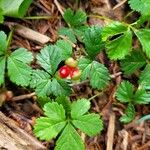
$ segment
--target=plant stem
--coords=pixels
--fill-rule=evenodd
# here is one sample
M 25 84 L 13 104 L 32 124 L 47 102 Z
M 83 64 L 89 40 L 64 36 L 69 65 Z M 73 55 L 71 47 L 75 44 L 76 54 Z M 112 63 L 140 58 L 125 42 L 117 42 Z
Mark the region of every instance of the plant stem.
M 34 20 L 43 19 L 51 19 L 58 18 L 60 17 L 48 16 L 30 16 L 22 18 L 25 19 L 30 19 Z
M 9 33 L 7 40 L 7 49 L 9 52 L 10 43 L 11 45 L 12 37 L 14 32 L 14 28 L 13 27 Z
M 94 98 L 99 96 L 103 94 L 103 90 L 102 92 L 100 92 L 88 99 L 90 101 L 94 99 Z

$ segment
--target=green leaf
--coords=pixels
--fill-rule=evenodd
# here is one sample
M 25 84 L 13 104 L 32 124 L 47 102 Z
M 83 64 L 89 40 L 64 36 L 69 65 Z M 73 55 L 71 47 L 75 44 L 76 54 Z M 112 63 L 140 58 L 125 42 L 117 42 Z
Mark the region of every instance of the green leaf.
M 68 85 L 64 80 L 58 79 L 53 78 L 52 83 L 52 87 L 51 88 L 54 95 L 57 96 L 65 95 L 66 96 L 70 95 L 71 91 L 70 87 Z
M 131 8 L 132 9 L 139 12 L 143 15 L 147 15 L 150 14 L 150 5 L 149 0 L 129 0 L 128 2 Z
M 90 82 L 90 84 L 93 88 L 102 89 L 106 87 L 110 78 L 109 75 L 108 69 L 102 64 L 101 64 L 96 61 L 91 62 L 91 60 L 85 58 L 81 58 L 78 65 L 79 67 L 82 71 L 81 79 L 84 80 L 88 78 L 89 78 Z
M 32 54 L 25 49 L 18 49 L 12 53 L 11 54 L 8 58 L 8 63 L 7 61 L 8 65 L 7 67 L 8 71 L 8 74 L 10 78 L 10 80 L 18 85 L 24 86 L 28 86 L 30 82 L 31 78 L 32 69 L 31 68 L 28 64 L 32 61 Z M 24 55 L 20 54 L 23 53 Z
M 120 22 L 117 21 L 113 22 L 109 24 L 104 27 L 102 33 L 102 37 L 103 41 L 105 41 L 110 37 L 123 33 L 127 31 L 127 27 L 123 24 Z
M 41 107 L 42 109 L 46 103 L 51 102 L 51 99 L 50 98 L 45 96 L 46 97 L 37 97 L 37 100 L 36 100 Z
M 58 102 L 50 102 L 46 104 L 45 104 L 43 109 L 44 111 L 44 113 L 50 120 L 58 122 L 64 121 L 66 119 L 65 112 L 65 111 L 62 105 L 57 103 Z
M 41 140 L 45 140 L 50 141 L 51 139 L 56 137 L 59 133 L 64 128 L 66 124 L 66 121 L 56 122 L 51 120 L 47 117 L 41 117 L 37 119 L 36 120 L 36 124 L 34 126 L 34 132 L 36 136 L 37 137 Z
M 58 40 L 56 44 L 61 50 L 61 53 L 63 54 L 61 54 L 64 60 L 70 57 L 71 57 L 72 53 L 72 47 L 70 43 L 64 40 Z
M 144 66 L 146 64 L 146 60 L 143 54 L 144 53 L 142 53 L 139 51 L 132 51 L 130 55 L 126 56 L 125 59 L 121 60 L 121 67 L 125 74 L 128 75 L 133 73 L 137 70 Z
M 134 103 L 137 104 L 149 104 L 150 100 L 150 94 L 143 89 L 139 89 L 135 92 L 134 99 Z
M 98 26 L 92 26 L 92 27 L 86 30 L 84 34 L 83 41 L 85 45 L 86 51 L 88 53 L 89 57 L 93 58 L 96 57 L 97 54 L 101 52 L 99 51 L 103 50 L 101 49 L 104 48 L 104 41 L 103 43 L 101 35 L 102 31 L 102 28 Z
M 14 17 L 19 17 L 19 18 L 24 16 L 26 12 L 28 9 L 28 8 L 32 2 L 32 0 L 12 0 L 14 1 L 10 0 L 5 1 L 7 0 L 0 0 L 0 8 L 2 8 L 3 12 L 4 15 Z
M 6 58 L 4 57 L 0 57 L 0 85 L 4 83 L 4 76 L 5 72 Z
M 5 54 L 6 50 L 7 50 L 7 38 L 6 34 L 2 31 L 0 31 L 0 56 Z
M 3 11 L 0 7 L 0 23 L 3 23 L 4 21 Z
M 37 62 L 48 72 L 52 75 L 54 74 L 59 64 L 62 60 L 61 52 L 60 48 L 56 47 L 58 46 L 48 45 L 50 46 L 47 46 L 41 50 L 40 54 L 37 55 Z
M 150 77 L 150 64 L 147 64 L 147 65 L 140 75 L 139 80 L 139 84 L 145 88 L 143 89 L 145 89 L 149 90 L 150 88 L 150 79 L 149 81 Z
M 128 123 L 132 121 L 135 117 L 135 110 L 134 105 L 130 104 L 128 104 L 127 109 L 126 107 L 125 113 L 120 119 L 120 121 L 124 123 Z
M 118 87 L 115 94 L 118 101 L 119 100 L 121 102 L 126 103 L 131 101 L 133 97 L 133 93 L 134 89 L 133 85 L 129 82 L 127 81 L 122 81 L 120 85 Z
M 82 140 L 77 132 L 74 128 L 70 123 L 68 123 L 61 135 L 57 141 L 56 144 L 55 150 L 84 150 L 85 148 L 85 147 Z
M 74 34 L 74 33 L 73 29 L 69 28 L 62 27 L 64 28 L 60 28 L 58 32 L 60 34 L 58 35 L 66 36 L 71 42 L 76 43 L 77 42 L 76 37 Z
M 106 52 L 109 58 L 113 60 L 122 59 L 127 55 L 128 55 L 131 49 L 132 45 L 132 33 L 130 29 L 129 29 L 117 38 L 113 40 L 109 41 L 106 42 Z
M 57 103 L 62 105 L 65 110 L 67 114 L 69 114 L 71 110 L 71 103 L 68 97 L 64 96 L 60 96 L 55 99 L 55 100 Z
M 64 16 L 63 16 L 65 21 L 71 25 L 73 27 L 79 26 L 85 23 L 87 18 L 86 13 L 81 10 L 78 10 L 74 13 L 70 8 L 68 9 L 64 12 Z
M 89 114 L 81 116 L 78 118 L 72 121 L 75 127 L 79 128 L 80 130 L 90 136 L 97 136 L 95 135 L 101 132 L 103 128 L 103 124 L 102 120 L 101 120 L 99 115 L 97 114 L 91 113 L 93 114 Z
M 80 117 L 86 113 L 87 113 L 90 108 L 90 102 L 86 99 L 81 99 L 77 101 L 74 101 L 71 106 L 71 117 L 74 119 L 80 118 Z
M 145 29 L 147 28 L 144 29 L 136 30 L 135 33 L 139 40 L 143 48 L 143 50 L 146 54 L 148 58 L 149 57 L 150 59 L 150 36 L 149 38 L 150 33 L 150 29 Z

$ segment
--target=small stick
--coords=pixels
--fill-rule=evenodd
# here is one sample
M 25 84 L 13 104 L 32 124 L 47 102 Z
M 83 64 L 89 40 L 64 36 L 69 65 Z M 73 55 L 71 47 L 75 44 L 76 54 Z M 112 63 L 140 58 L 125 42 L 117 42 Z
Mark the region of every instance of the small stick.
M 13 97 L 10 101 L 17 101 L 21 100 L 28 99 L 36 95 L 36 93 L 34 91 L 33 93 L 27 94 L 22 95 Z
M 115 126 L 115 113 L 110 113 L 109 126 L 108 125 L 107 136 L 107 146 L 106 150 L 113 150 L 113 142 L 114 138 Z
M 54 0 L 54 3 L 62 16 L 63 16 L 64 12 L 62 8 L 62 7 L 57 0 Z
M 123 5 L 127 0 L 124 0 L 122 1 L 115 6 L 113 7 L 113 11 L 114 10 Z

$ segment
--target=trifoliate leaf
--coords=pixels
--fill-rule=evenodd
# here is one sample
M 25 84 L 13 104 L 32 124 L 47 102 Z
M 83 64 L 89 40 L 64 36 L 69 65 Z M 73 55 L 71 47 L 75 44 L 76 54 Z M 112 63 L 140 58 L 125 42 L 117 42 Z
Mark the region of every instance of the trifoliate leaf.
M 60 96 L 55 99 L 55 100 L 57 103 L 62 105 L 65 110 L 67 114 L 69 114 L 71 110 L 71 103 L 68 97 L 64 96 Z
M 37 97 L 36 101 L 37 101 L 39 105 L 43 108 L 46 103 L 51 102 L 51 99 L 50 98 L 45 96 L 46 97 Z
M 14 17 L 19 17 L 19 18 L 24 16 L 26 12 L 28 9 L 28 8 L 32 2 L 32 0 L 12 0 L 14 1 L 10 0 L 5 1 L 7 0 L 1 0 L 0 3 L 0 8 L 2 8 L 3 12 L 4 15 Z
M 119 34 L 123 33 L 127 31 L 127 27 L 123 24 L 120 22 L 114 21 L 116 22 L 113 22 L 109 24 L 104 27 L 102 33 L 102 37 L 103 41 L 105 41 L 110 37 L 112 37 Z
M 24 63 L 30 64 L 33 59 L 33 57 L 32 53 L 27 50 L 28 49 L 22 48 L 18 48 L 20 49 L 15 50 L 11 55 L 12 60 L 13 58 Z
M 133 73 L 138 69 L 139 69 L 145 65 L 146 64 L 146 60 L 143 54 L 139 51 L 132 51 L 130 55 L 126 56 L 125 59 L 121 60 L 121 67 L 124 72 L 124 73 L 128 75 Z
M 145 88 L 143 89 L 145 89 L 149 90 L 150 88 L 150 65 L 148 64 L 145 68 L 140 75 L 139 80 L 139 84 Z
M 55 79 L 55 77 L 52 81 L 52 85 L 51 90 L 52 88 L 52 92 L 55 96 L 59 96 L 63 95 L 67 96 L 70 95 L 71 91 L 70 87 L 68 85 L 65 81 L 60 79 Z
M 56 144 L 55 150 L 84 150 L 85 148 L 84 144 L 82 140 L 77 132 L 74 128 L 70 123 L 68 123 L 61 135 L 57 141 Z
M 107 41 L 106 46 L 106 52 L 109 58 L 113 60 L 122 59 L 127 55 L 128 55 L 131 49 L 132 45 L 132 33 L 130 29 L 128 29 L 128 30 L 118 37 L 117 38 L 110 41 Z
M 61 51 L 60 48 L 56 47 L 58 46 L 48 45 L 50 46 L 47 46 L 41 50 L 40 54 L 37 55 L 37 62 L 48 72 L 52 75 L 54 74 L 59 64 L 62 60 L 63 59 L 61 55 Z
M 64 60 L 70 57 L 71 57 L 72 53 L 72 47 L 70 43 L 64 40 L 58 40 L 56 44 L 61 50 L 61 54 Z
M 139 29 L 141 30 L 136 30 L 135 33 L 139 40 L 143 48 L 143 50 L 146 54 L 148 58 L 149 57 L 150 59 L 150 36 L 149 38 L 150 33 L 150 29 Z
M 74 119 L 80 118 L 80 117 L 86 113 L 87 113 L 90 108 L 90 102 L 86 99 L 81 99 L 77 101 L 74 101 L 71 106 L 71 117 Z
M 85 45 L 86 51 L 88 53 L 89 57 L 94 58 L 99 52 L 100 54 L 100 52 L 104 46 L 104 42 L 103 42 L 101 37 L 102 29 L 101 27 L 97 26 L 92 26 L 92 27 L 86 30 L 84 34 L 83 41 Z
M 28 64 L 32 61 L 32 54 L 25 49 L 19 49 L 17 50 L 12 53 L 11 54 L 8 58 L 8 63 L 7 61 L 8 65 L 7 67 L 8 71 L 8 74 L 10 78 L 10 80 L 18 85 L 24 86 L 28 86 L 30 82 L 31 78 L 32 69 L 31 68 Z M 21 54 L 21 53 L 25 54 L 22 56 Z M 22 57 L 22 58 L 21 60 L 21 55 Z
M 139 89 L 135 92 L 134 99 L 134 103 L 137 104 L 148 104 L 150 101 L 150 94 L 143 89 Z
M 101 120 L 99 115 L 97 114 L 91 113 L 93 114 L 89 114 L 81 116 L 78 118 L 72 121 L 75 127 L 79 128 L 80 130 L 90 136 L 94 136 L 102 131 L 103 127 L 103 123 L 102 120 Z
M 66 119 L 65 112 L 65 111 L 62 105 L 57 103 L 58 102 L 50 102 L 46 104 L 45 104 L 43 109 L 44 111 L 44 113 L 50 120 L 58 122 L 64 121 Z
M 6 34 L 2 31 L 0 31 L 0 56 L 3 55 L 4 55 L 4 54 L 7 49 L 7 38 Z
M 86 13 L 81 10 L 77 10 L 76 12 L 73 12 L 70 8 L 65 11 L 63 16 L 65 21 L 71 25 L 73 27 L 79 26 L 85 23 L 87 18 Z
M 94 88 L 101 89 L 105 88 L 108 84 L 109 79 L 110 79 L 108 70 L 104 65 L 99 63 L 95 61 L 92 62 L 91 60 L 85 58 L 81 58 L 78 65 L 79 67 L 82 71 L 81 79 L 84 80 L 88 78 L 89 78 L 90 82 L 90 85 Z
M 6 58 L 4 57 L 0 57 L 0 85 L 4 83 L 4 78 L 5 70 Z
M 76 37 L 74 34 L 74 33 L 73 29 L 69 28 L 62 27 L 64 28 L 60 28 L 58 32 L 60 34 L 58 35 L 66 36 L 71 42 L 76 43 L 77 42 Z
M 118 101 L 119 100 L 120 102 L 127 103 L 125 102 L 130 102 L 132 100 L 133 96 L 134 87 L 133 86 L 130 82 L 126 81 L 122 81 L 120 85 L 118 87 L 115 94 Z
M 133 105 L 129 103 L 125 111 L 125 113 L 120 119 L 120 121 L 124 123 L 128 123 L 132 121 L 135 117 L 135 110 L 134 105 Z
M 132 10 L 138 11 L 139 12 L 143 15 L 147 15 L 150 14 L 150 5 L 149 0 L 129 0 L 128 2 Z
M 36 136 L 37 137 L 41 140 L 45 140 L 50 141 L 51 139 L 56 137 L 59 133 L 65 126 L 66 125 L 66 121 L 61 121 L 59 122 L 50 120 L 50 118 L 46 117 L 41 117 L 37 119 L 36 120 L 36 124 L 34 126 L 34 132 Z

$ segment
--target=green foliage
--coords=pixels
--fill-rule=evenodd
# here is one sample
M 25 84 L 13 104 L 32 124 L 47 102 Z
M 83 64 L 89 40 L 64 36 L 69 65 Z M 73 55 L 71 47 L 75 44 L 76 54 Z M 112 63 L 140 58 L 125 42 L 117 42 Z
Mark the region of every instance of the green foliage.
M 87 52 L 89 57 L 94 58 L 95 58 L 95 57 L 102 49 L 103 47 L 104 49 L 104 42 L 103 42 L 101 37 L 102 29 L 101 27 L 97 26 L 93 26 L 89 28 L 85 31 L 83 39 L 83 41 L 85 45 L 86 52 Z
M 1 31 L 0 33 L 1 41 L 3 44 L 0 45 L 0 72 L 1 70 L 0 79 L 0 84 L 1 86 L 4 82 L 5 74 L 6 67 L 8 71 L 8 75 L 10 79 L 10 80 L 18 85 L 24 86 L 28 86 L 29 84 L 30 83 L 32 70 L 30 66 L 29 66 L 33 58 L 32 53 L 28 51 L 24 48 L 20 48 L 16 50 L 13 52 L 9 53 L 7 50 L 7 37 L 5 33 Z
M 149 0 L 129 0 L 128 2 L 132 10 L 138 11 L 139 12 L 143 15 L 150 15 L 150 5 Z
M 146 64 L 146 60 L 142 52 L 137 50 L 133 51 L 132 51 L 129 56 L 128 54 L 125 58 L 126 59 L 121 60 L 121 67 L 125 74 L 128 75 L 129 75 L 133 73 L 137 70 L 144 66 Z
M 34 132 L 36 136 L 42 140 L 46 140 L 48 141 L 56 137 L 61 131 L 61 134 L 56 143 L 56 145 L 55 149 L 57 150 L 61 150 L 68 149 L 68 150 L 73 149 L 79 149 L 84 150 L 84 146 L 83 142 L 78 133 L 75 129 L 75 127 L 80 129 L 83 132 L 90 136 L 93 136 L 97 134 L 102 130 L 103 126 L 102 120 L 101 120 L 99 115 L 97 114 L 92 113 L 88 113 L 88 111 L 90 107 L 90 103 L 87 99 L 82 99 L 72 103 L 72 104 L 68 100 L 67 104 L 65 99 L 65 103 L 62 101 L 63 97 L 61 97 L 55 101 L 58 101 L 56 102 L 50 102 L 44 105 L 44 113 L 46 117 L 41 117 L 37 119 L 36 118 L 36 123 L 34 127 Z M 68 107 L 70 109 L 65 109 Z M 67 110 L 68 112 L 65 111 Z
M 78 38 L 81 42 L 82 41 L 84 33 L 87 28 L 87 26 L 85 26 L 86 20 L 87 20 L 87 16 L 86 13 L 81 10 L 76 10 L 78 11 L 74 12 L 70 9 L 67 9 L 64 13 L 63 17 L 66 22 L 69 26 L 67 29 L 67 27 L 63 28 L 60 28 L 59 32 L 58 30 L 59 35 L 67 36 L 71 42 L 76 43 L 77 41 Z
M 79 67 L 82 71 L 81 79 L 83 80 L 88 79 L 90 80 L 90 85 L 94 88 L 100 89 L 104 89 L 108 84 L 110 78 L 109 75 L 108 69 L 102 64 L 100 64 L 100 63 L 96 61 L 92 61 L 86 58 L 81 58 L 78 65 Z
M 139 104 L 148 104 L 150 101 L 150 92 L 149 94 L 146 90 L 139 87 L 137 90 L 135 90 L 133 85 L 129 82 L 127 81 L 123 81 L 118 87 L 115 94 L 118 101 L 125 103 L 128 103 L 128 106 L 125 112 L 125 115 L 121 117 L 120 121 L 127 123 L 133 120 L 135 115 L 135 110 L 133 109 L 134 105 Z
M 7 0 L 0 0 L 0 23 L 3 23 L 4 17 L 2 16 L 9 16 L 11 17 L 22 18 L 25 14 L 29 7 L 32 2 L 32 0 L 9 0 L 5 1 Z

